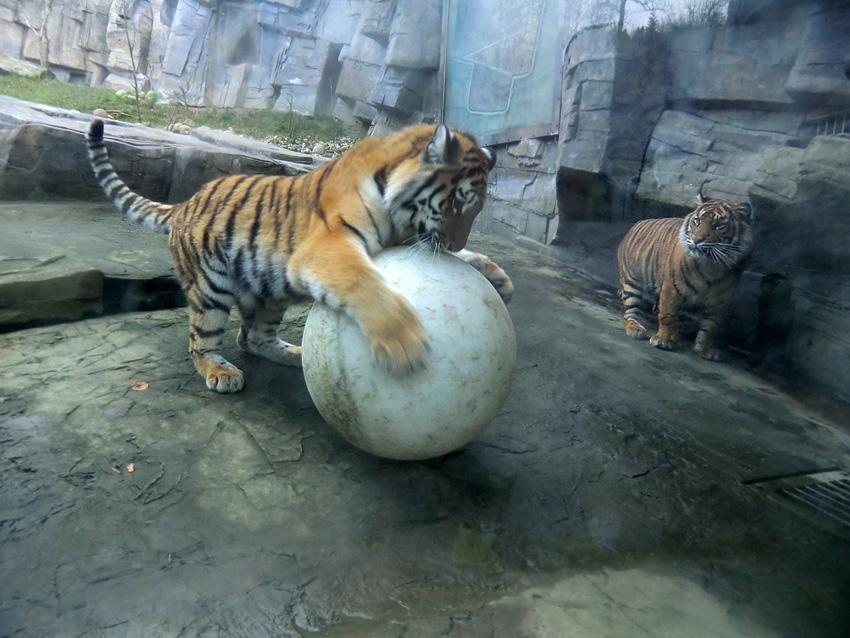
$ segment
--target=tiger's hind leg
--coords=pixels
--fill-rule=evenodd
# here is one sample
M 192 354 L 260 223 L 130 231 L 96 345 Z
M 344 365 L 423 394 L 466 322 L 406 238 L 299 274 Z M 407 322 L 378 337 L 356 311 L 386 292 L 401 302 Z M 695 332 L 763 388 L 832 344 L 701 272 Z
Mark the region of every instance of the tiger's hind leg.
M 243 372 L 224 358 L 220 353 L 225 329 L 233 299 L 228 296 L 222 299 L 210 297 L 194 286 L 186 291 L 189 304 L 190 336 L 189 351 L 197 370 L 204 378 L 208 388 L 220 393 L 236 393 L 244 388 L 244 377 Z
M 509 302 L 514 291 L 514 287 L 509 277 L 505 271 L 485 255 L 464 249 L 453 254 L 483 274 L 494 287 L 505 303 Z
M 622 284 L 621 297 L 624 307 L 624 328 L 627 335 L 634 339 L 641 340 L 649 339 L 648 330 L 639 322 L 640 310 L 645 304 L 639 291 L 631 287 L 626 284 Z
M 285 308 L 281 307 L 270 307 L 260 304 L 253 307 L 247 304 L 240 306 L 242 321 L 236 342 L 240 348 L 248 352 L 265 358 L 280 364 L 301 367 L 301 348 L 278 338 L 277 334 Z

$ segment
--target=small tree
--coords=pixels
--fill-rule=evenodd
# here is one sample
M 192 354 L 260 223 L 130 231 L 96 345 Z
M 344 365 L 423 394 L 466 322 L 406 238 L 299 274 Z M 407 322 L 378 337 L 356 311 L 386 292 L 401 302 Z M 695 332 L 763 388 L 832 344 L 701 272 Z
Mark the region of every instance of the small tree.
M 138 121 L 142 123 L 141 106 L 141 94 L 138 82 L 138 76 L 141 70 L 145 70 L 147 57 L 146 47 L 142 46 L 139 57 L 137 57 L 134 41 L 142 40 L 137 22 L 133 17 L 138 2 L 134 0 L 124 0 L 119 17 L 119 26 L 123 27 L 126 38 L 130 61 Z M 149 11 L 149 20 L 153 22 L 153 14 L 151 6 L 148 0 L 143 0 Z M 141 59 L 145 60 L 144 66 L 139 63 Z
M 618 16 L 617 31 L 621 33 L 624 29 L 626 6 L 628 2 L 633 2 L 642 8 L 647 11 L 653 11 L 659 9 L 659 3 L 655 0 L 619 0 Z
M 65 4 L 66 0 L 33 0 L 32 6 L 33 10 L 32 15 L 24 14 L 27 26 L 35 35 L 38 39 L 38 45 L 39 63 L 42 68 L 49 70 L 50 41 L 48 27 L 50 17 L 54 10 L 61 7 Z
M 656 36 L 660 33 L 660 23 L 658 19 L 655 11 L 652 11 L 646 27 L 646 31 L 648 36 L 652 38 Z
M 682 26 L 692 27 L 719 26 L 725 22 L 728 10 L 729 0 L 684 0 L 681 14 L 676 23 Z

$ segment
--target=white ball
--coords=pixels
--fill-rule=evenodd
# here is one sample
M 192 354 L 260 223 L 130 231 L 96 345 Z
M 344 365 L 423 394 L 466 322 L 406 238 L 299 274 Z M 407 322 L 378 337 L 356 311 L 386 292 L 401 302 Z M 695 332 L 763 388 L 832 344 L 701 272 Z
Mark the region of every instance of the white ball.
M 346 313 L 315 303 L 304 326 L 302 362 L 307 388 L 320 414 L 337 433 L 354 445 L 373 454 L 393 459 L 408 460 L 431 458 L 456 450 L 476 437 L 492 421 L 508 396 L 516 363 L 516 342 L 513 326 L 506 307 L 494 288 L 477 270 L 450 254 L 437 255 L 399 248 L 380 253 L 374 261 L 387 281 L 408 298 L 429 335 L 431 348 L 426 369 L 402 376 L 388 372 L 374 362 L 368 342 L 357 324 Z

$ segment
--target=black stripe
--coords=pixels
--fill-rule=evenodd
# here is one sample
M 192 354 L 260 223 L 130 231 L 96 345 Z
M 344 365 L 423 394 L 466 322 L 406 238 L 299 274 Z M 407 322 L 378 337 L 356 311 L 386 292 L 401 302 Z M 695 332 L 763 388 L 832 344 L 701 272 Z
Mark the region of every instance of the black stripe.
M 193 212 L 202 215 L 206 212 L 207 208 L 216 192 L 217 193 L 224 183 L 226 179 L 222 178 L 213 182 L 207 186 L 206 197 L 201 201 L 200 197 L 196 202 Z M 205 231 L 209 229 L 209 224 L 208 224 Z
M 374 229 L 376 237 L 378 238 L 378 242 L 383 248 L 384 245 L 379 226 L 373 216 L 372 212 L 366 207 L 366 211 L 370 221 Z
M 263 267 L 259 272 L 260 296 L 264 299 L 268 299 L 273 297 L 272 284 L 268 267 Z
M 223 289 L 213 282 L 209 276 L 202 267 L 197 269 L 203 279 L 203 281 L 206 286 L 210 291 L 213 294 L 221 296 L 232 296 L 232 294 L 229 290 Z
M 344 217 L 340 216 L 341 224 L 355 234 L 360 240 L 368 252 L 368 244 L 366 239 L 364 235 L 356 228 L 349 223 Z
M 282 226 L 282 221 L 283 217 L 281 213 L 278 209 L 278 196 L 279 196 L 276 179 L 269 186 L 271 193 L 268 204 L 269 213 L 272 215 L 274 224 L 274 248 L 279 247 L 279 239 Z
M 203 338 L 207 338 L 219 336 L 224 335 L 225 329 L 221 328 L 210 330 L 206 330 L 198 327 L 194 325 L 189 326 L 196 336 Z
M 189 300 L 187 305 L 190 310 L 194 312 L 199 314 L 203 314 L 204 310 L 201 306 L 197 305 L 194 301 L 190 300 Z
M 240 247 L 234 261 L 234 277 L 239 288 L 254 294 L 258 292 L 254 287 L 255 282 L 248 275 L 248 270 L 253 271 L 253 265 L 245 250 Z
M 225 225 L 224 238 L 228 247 L 232 247 L 234 230 L 236 219 L 237 208 L 233 207 L 229 212 L 229 216 Z M 234 194 L 231 192 L 225 200 L 217 207 L 216 211 L 223 211 L 225 206 L 229 203 L 230 198 Z M 247 176 L 240 176 L 240 177 L 233 187 L 234 192 L 237 186 L 247 179 Z
M 314 207 L 321 220 L 327 225 L 326 213 L 320 203 L 323 185 L 324 181 L 328 178 L 336 166 L 336 161 L 332 161 L 331 163 L 325 165 L 316 185 L 316 189 Z
M 387 183 L 386 171 L 386 167 L 382 167 L 373 174 L 373 178 L 381 196 L 384 196 Z
M 214 243 L 214 250 L 216 258 L 223 264 L 227 267 L 228 261 L 220 242 L 217 239 Z
M 286 296 L 290 297 L 295 296 L 295 292 L 291 285 L 287 276 L 285 272 L 282 273 L 283 286 Z
M 206 269 L 224 278 L 228 277 L 228 274 L 226 270 L 219 270 L 211 265 L 208 260 L 204 260 L 204 265 Z
M 143 199 L 140 196 L 128 190 L 130 195 L 122 204 L 124 211 L 127 212 L 134 209 L 134 205 L 139 199 Z
M 232 187 L 232 189 L 223 203 L 219 207 L 219 211 L 230 206 L 237 210 L 241 210 L 242 207 L 251 196 L 259 180 L 258 176 L 241 176 Z M 246 187 L 244 193 L 237 203 L 232 203 L 238 188 L 242 183 L 247 181 L 252 179 L 252 183 Z
M 262 191 L 255 204 L 254 217 L 250 230 L 249 237 L 249 249 L 252 253 L 255 251 L 256 239 L 260 229 L 262 219 L 262 215 L 264 211 L 263 204 L 265 201 L 268 190 L 267 188 Z
M 230 306 L 207 295 L 204 295 L 202 306 L 205 310 L 209 310 L 213 309 L 222 311 L 228 313 L 230 312 Z
M 296 185 L 296 180 L 292 179 L 289 183 L 289 188 L 287 192 L 285 204 L 285 209 L 284 213 L 290 221 L 290 226 L 288 236 L 287 252 L 292 253 L 297 223 L 297 214 L 294 214 L 291 208 L 292 204 L 292 197 L 293 191 Z
M 212 198 L 222 185 L 225 180 L 221 179 L 208 185 L 206 196 L 202 202 L 200 199 L 196 200 L 192 216 L 187 218 L 192 219 L 204 216 L 207 212 L 207 208 Z M 208 215 L 209 219 L 203 230 L 202 245 L 205 254 L 209 254 L 211 251 L 210 247 L 213 240 L 211 229 L 215 221 L 214 215 Z

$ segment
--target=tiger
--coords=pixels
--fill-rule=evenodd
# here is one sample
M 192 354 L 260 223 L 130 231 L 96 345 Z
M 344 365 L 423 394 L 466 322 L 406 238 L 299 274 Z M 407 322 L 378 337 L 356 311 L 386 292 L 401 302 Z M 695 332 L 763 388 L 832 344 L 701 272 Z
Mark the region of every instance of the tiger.
M 480 145 L 471 134 L 445 125 L 421 124 L 382 136 L 365 137 L 345 153 L 306 173 L 294 176 L 234 175 L 211 180 L 182 204 L 157 203 L 130 190 L 111 165 L 104 141 L 104 121 L 92 119 L 87 134 L 88 155 L 95 177 L 106 196 L 133 221 L 168 234 L 171 257 L 188 306 L 190 356 L 209 389 L 221 393 L 240 392 L 244 386 L 244 373 L 222 356 L 223 337 L 230 312 L 235 307 L 241 320 L 236 344 L 245 351 L 285 365 L 301 366 L 301 347 L 279 340 L 277 331 L 287 305 L 313 300 L 345 312 L 356 321 L 369 343 L 375 362 L 393 373 L 403 375 L 427 367 L 429 337 L 407 298 L 387 283 L 371 259 L 382 250 L 407 243 L 427 250 L 451 252 L 483 273 L 507 302 L 514 289 L 507 273 L 486 256 L 465 249 L 473 221 L 484 206 L 489 176 L 496 160 L 494 151 Z
M 666 350 L 676 349 L 678 337 L 678 323 L 681 311 L 691 311 L 700 315 L 694 350 L 699 356 L 714 361 L 722 360 L 722 354 L 714 345 L 734 296 L 743 267 L 752 253 L 754 240 L 754 215 L 750 204 L 721 199 L 704 200 L 684 218 L 646 219 L 635 224 L 618 245 L 617 256 L 621 298 L 624 306 L 624 327 L 627 335 L 640 340 L 648 338 L 648 331 L 639 321 L 640 309 L 653 305 L 657 311 L 658 330 L 649 340 L 651 345 Z

